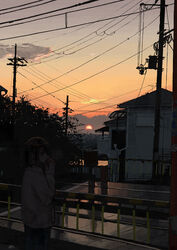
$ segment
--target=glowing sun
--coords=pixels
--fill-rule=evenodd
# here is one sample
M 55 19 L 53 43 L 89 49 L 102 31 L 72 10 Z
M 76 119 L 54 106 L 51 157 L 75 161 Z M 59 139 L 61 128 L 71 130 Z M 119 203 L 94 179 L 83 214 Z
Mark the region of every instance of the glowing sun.
M 87 124 L 85 127 L 86 130 L 93 130 L 93 126 L 91 124 Z

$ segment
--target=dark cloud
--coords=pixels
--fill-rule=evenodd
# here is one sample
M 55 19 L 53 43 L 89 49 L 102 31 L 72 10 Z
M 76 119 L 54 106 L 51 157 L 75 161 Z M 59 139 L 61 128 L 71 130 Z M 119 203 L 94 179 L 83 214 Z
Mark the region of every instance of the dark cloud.
M 108 120 L 108 116 L 104 115 L 100 115 L 91 117 L 90 118 L 82 115 L 77 115 L 73 117 L 76 117 L 78 119 L 81 124 L 85 124 L 80 128 L 83 129 L 85 128 L 83 127 L 87 124 L 91 124 L 93 126 L 94 130 L 95 130 L 104 126 L 104 122 Z
M 50 52 L 50 48 L 48 47 L 37 46 L 33 44 L 29 43 L 25 43 L 21 45 L 18 45 L 17 49 L 17 53 L 19 57 L 23 57 L 27 60 L 30 59 L 34 59 L 38 57 L 42 56 L 49 53 Z M 8 55 L 14 55 L 14 46 L 0 44 L 0 58 L 2 58 Z

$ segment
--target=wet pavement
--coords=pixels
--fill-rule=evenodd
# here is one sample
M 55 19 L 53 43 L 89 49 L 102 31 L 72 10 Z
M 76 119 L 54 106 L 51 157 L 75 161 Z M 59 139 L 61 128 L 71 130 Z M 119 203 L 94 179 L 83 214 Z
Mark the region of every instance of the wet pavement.
M 108 182 L 107 195 L 110 196 L 114 196 L 128 198 L 135 198 L 151 200 L 156 200 L 169 201 L 170 197 L 170 190 L 169 186 L 149 185 L 142 184 L 118 183 Z M 88 191 L 88 184 L 86 181 L 85 183 L 79 184 L 66 189 L 65 191 L 76 192 L 87 193 Z M 94 193 L 97 194 L 101 194 L 100 182 L 96 182 L 95 184 Z
M 83 235 L 79 236 L 80 240 L 80 243 L 73 242 L 71 241 L 59 240 L 51 239 L 50 246 L 50 250 L 82 250 L 135 250 L 158 250 L 161 248 L 154 248 L 149 246 L 145 246 L 138 244 L 125 242 L 117 240 L 111 240 L 92 237 L 87 237 L 87 242 L 84 238 L 84 245 L 83 242 L 82 236 Z M 23 232 L 21 232 L 14 230 L 10 230 L 3 228 L 0 227 L 0 250 L 7 250 L 11 249 L 16 250 L 24 250 L 24 236 Z

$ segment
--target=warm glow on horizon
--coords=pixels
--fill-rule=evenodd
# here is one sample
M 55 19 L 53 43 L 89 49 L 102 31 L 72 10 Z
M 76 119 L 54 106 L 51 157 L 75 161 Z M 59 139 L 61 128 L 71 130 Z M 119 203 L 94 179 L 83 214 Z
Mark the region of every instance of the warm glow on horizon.
M 93 126 L 91 124 L 87 124 L 85 127 L 85 130 L 93 130 Z
M 14 54 L 14 44 L 17 43 L 17 56 L 25 58 L 28 62 L 26 67 L 18 67 L 16 87 L 17 89 L 17 100 L 23 95 L 34 105 L 41 107 L 48 108 L 50 113 L 57 113 L 62 116 L 63 110 L 66 104 L 66 96 L 69 95 L 69 108 L 74 111 L 68 116 L 78 116 L 80 120 L 84 117 L 86 120 L 81 123 L 89 126 L 86 130 L 96 129 L 95 123 L 90 120 L 108 118 L 109 114 L 116 110 L 118 104 L 128 101 L 146 93 L 154 91 L 156 87 L 157 74 L 156 70 L 148 70 L 145 79 L 143 75 L 140 75 L 136 68 L 138 63 L 139 51 L 137 50 L 140 36 L 138 31 L 139 23 L 139 15 L 129 15 L 119 19 L 115 19 L 81 26 L 74 28 L 64 29 L 65 17 L 62 15 L 50 19 L 45 19 L 41 22 L 28 22 L 22 25 L 14 26 L 2 29 L 1 34 L 0 52 L 1 68 L 1 85 L 8 90 L 8 95 L 12 98 L 13 86 L 13 67 L 6 64 L 9 63 L 8 57 L 13 58 Z M 77 25 L 83 23 L 128 13 L 132 7 L 132 12 L 140 10 L 139 0 L 127 1 L 126 5 L 123 1 L 93 9 L 86 10 L 68 16 L 68 24 Z M 144 31 L 142 43 L 144 50 L 141 54 L 143 65 L 148 57 L 154 54 L 153 44 L 158 41 L 159 21 L 160 10 L 154 8 L 144 16 Z M 164 49 L 162 87 L 171 90 L 172 88 L 172 69 L 173 51 L 166 46 Z M 33 8 L 34 14 L 38 14 L 43 8 L 43 12 L 72 5 L 74 1 L 68 0 L 66 5 L 66 1 L 54 1 L 48 4 Z M 169 19 L 169 25 L 173 29 L 173 19 L 174 5 L 168 5 Z M 11 0 L 2 1 L 1 8 L 7 8 L 12 7 Z M 16 12 L 16 18 L 29 15 L 28 9 L 21 12 Z M 54 30 L 59 28 L 63 28 L 54 32 L 39 33 L 44 30 Z M 10 39 L 7 37 L 20 36 L 22 37 Z M 7 21 L 2 14 L 1 21 Z M 6 19 L 11 21 L 11 13 Z M 32 33 L 36 33 L 36 35 L 25 36 Z M 168 30 L 167 22 L 164 29 Z M 172 1 L 166 0 L 167 5 Z M 106 2 L 110 1 L 102 0 Z

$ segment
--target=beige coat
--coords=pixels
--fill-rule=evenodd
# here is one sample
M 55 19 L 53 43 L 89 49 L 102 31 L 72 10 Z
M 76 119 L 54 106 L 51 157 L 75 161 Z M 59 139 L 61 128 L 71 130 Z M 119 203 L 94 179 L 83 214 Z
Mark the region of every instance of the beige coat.
M 22 192 L 21 196 L 22 200 L 22 217 L 25 225 L 27 225 L 33 228 L 49 228 L 52 224 L 52 201 L 54 197 L 55 193 L 54 169 L 54 163 L 50 160 L 49 168 L 46 172 L 46 174 L 44 174 L 41 168 L 35 166 L 26 168 L 23 179 L 22 188 Z

